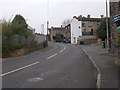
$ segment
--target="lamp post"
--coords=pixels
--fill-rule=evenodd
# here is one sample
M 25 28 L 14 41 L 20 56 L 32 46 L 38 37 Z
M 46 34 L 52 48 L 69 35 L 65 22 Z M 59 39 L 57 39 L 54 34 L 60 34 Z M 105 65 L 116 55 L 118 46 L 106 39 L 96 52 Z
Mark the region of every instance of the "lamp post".
M 109 39 L 109 35 L 108 22 L 108 9 L 107 0 L 106 1 L 106 24 L 107 36 L 107 50 L 109 53 L 110 50 Z
M 49 0 L 47 0 L 47 41 L 48 39 L 49 35 L 48 37 L 49 31 L 48 33 L 49 29 L 48 31 L 49 27 Z

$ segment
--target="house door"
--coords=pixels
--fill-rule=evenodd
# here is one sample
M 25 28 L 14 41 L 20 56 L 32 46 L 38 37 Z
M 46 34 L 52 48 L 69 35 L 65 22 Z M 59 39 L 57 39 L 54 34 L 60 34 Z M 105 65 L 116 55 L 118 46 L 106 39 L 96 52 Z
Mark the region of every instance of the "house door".
M 76 37 L 74 37 L 74 43 L 76 43 Z
M 91 29 L 91 35 L 93 35 L 93 29 Z

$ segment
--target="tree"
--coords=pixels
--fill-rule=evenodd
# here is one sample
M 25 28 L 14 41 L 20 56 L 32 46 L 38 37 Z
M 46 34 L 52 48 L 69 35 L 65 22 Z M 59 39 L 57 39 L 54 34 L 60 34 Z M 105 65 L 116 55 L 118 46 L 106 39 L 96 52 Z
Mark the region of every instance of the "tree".
M 27 28 L 28 25 L 27 25 L 26 21 L 23 16 L 19 15 L 16 15 L 12 22 L 12 24 L 18 24 L 24 28 Z
M 53 36 L 53 39 L 57 41 L 62 41 L 64 37 L 63 34 L 56 34 L 56 36 Z
M 97 30 L 97 34 L 98 38 L 100 38 L 104 41 L 107 37 L 106 22 L 106 18 L 102 18 L 104 19 L 101 19 L 101 22 L 99 28 Z M 110 30 L 109 18 L 108 20 L 108 27 Z
M 23 16 L 19 15 L 16 15 L 11 24 L 12 30 L 13 30 L 15 34 L 17 34 L 25 36 L 26 39 L 28 36 L 33 36 L 33 34 L 27 29 L 28 25 L 25 20 Z
M 29 42 L 28 37 L 32 38 L 30 39 L 33 40 L 34 40 L 34 36 L 31 31 L 27 29 L 27 24 L 24 18 L 20 15 L 16 15 L 12 22 L 7 22 L 6 20 L 2 21 L 1 26 L 2 24 L 2 52 L 5 53 L 9 51 L 19 49 L 25 47 L 27 47 L 28 44 L 26 43 Z M 28 41 L 24 43 L 18 42 L 21 41 L 23 40 L 21 39 L 22 40 L 17 39 L 18 43 L 17 41 L 16 43 L 13 37 L 15 35 L 16 35 L 20 37 L 24 37 L 22 38 L 26 37 L 24 38 Z M 33 41 L 29 41 L 31 42 L 29 43 L 33 43 Z

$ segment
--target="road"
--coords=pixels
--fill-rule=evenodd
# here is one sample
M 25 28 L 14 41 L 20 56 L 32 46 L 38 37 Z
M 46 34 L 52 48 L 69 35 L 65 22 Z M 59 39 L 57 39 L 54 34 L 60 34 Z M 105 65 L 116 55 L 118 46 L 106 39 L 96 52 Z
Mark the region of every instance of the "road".
M 96 88 L 96 80 L 97 72 L 95 68 L 87 56 L 82 50 L 80 46 L 81 45 L 73 45 L 69 44 L 57 43 L 49 42 L 49 46 L 47 48 L 37 51 L 31 53 L 24 56 L 13 58 L 3 61 L 2 69 L 3 71 L 2 72 L 3 74 L 1 75 L 3 80 L 3 88 Z

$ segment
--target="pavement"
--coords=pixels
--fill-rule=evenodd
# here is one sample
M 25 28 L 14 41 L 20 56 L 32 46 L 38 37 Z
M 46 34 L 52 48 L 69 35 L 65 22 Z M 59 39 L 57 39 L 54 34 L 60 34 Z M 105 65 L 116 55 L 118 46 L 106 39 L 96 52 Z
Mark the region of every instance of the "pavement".
M 2 82 L 3 88 L 96 88 L 96 81 L 97 73 L 96 69 L 92 64 L 90 60 L 87 56 L 83 51 L 80 45 L 75 45 L 59 43 L 50 42 L 48 48 L 41 50 L 36 51 L 26 55 L 8 59 L 2 61 Z
M 107 49 L 106 48 L 102 48 L 100 45 L 94 44 L 90 44 L 92 45 L 81 45 L 82 49 L 86 50 L 85 51 L 92 60 L 96 65 L 100 71 L 101 74 L 100 79 L 100 88 L 116 88 L 120 88 L 119 86 L 120 86 L 119 80 L 120 82 L 119 74 L 120 76 L 119 71 L 120 71 L 116 65 L 115 64 L 115 55 L 113 54 L 107 53 Z

